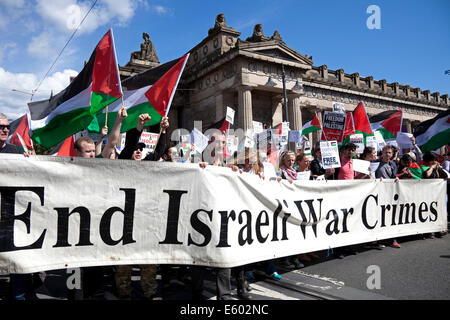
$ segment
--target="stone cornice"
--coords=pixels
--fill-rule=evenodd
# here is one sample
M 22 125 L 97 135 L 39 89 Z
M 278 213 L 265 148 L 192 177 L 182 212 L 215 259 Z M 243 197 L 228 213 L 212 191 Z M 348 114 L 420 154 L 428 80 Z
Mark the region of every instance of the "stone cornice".
M 312 70 L 316 71 L 316 75 L 306 74 L 303 79 L 312 83 L 324 85 L 329 88 L 331 87 L 338 91 L 352 90 L 356 94 L 367 96 L 376 97 L 380 99 L 396 101 L 406 104 L 425 106 L 431 106 L 446 109 L 450 106 L 447 94 L 440 96 L 438 92 L 431 94 L 429 90 L 420 91 L 420 88 L 412 88 L 408 85 L 399 85 L 397 81 L 389 84 L 385 79 L 378 80 L 374 80 L 372 76 L 364 77 L 360 77 L 358 73 L 350 74 L 346 74 L 343 69 L 333 71 L 328 69 L 326 65 L 317 67 L 313 65 Z

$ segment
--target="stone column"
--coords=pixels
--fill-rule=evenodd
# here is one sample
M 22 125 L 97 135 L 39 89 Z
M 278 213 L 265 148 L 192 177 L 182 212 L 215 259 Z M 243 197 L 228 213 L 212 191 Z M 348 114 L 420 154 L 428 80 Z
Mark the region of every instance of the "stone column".
M 271 126 L 273 127 L 278 124 L 282 123 L 283 119 L 283 108 L 282 97 L 281 95 L 277 95 L 272 97 L 272 121 Z
M 224 118 L 225 114 L 223 99 L 223 95 L 224 94 L 220 93 L 216 95 L 215 96 L 215 120 L 216 122 Z
M 288 97 L 288 112 L 289 118 L 288 120 L 290 124 L 290 129 L 295 130 L 301 130 L 302 126 L 302 119 L 301 110 L 300 99 L 301 95 L 299 94 L 289 94 Z
M 253 129 L 253 124 L 252 103 L 252 97 L 251 93 L 252 87 L 246 86 L 242 86 L 238 88 L 238 127 L 245 131 L 249 129 Z
M 288 119 L 290 125 L 290 129 L 293 130 L 301 130 L 302 126 L 302 120 L 300 100 L 301 94 L 295 93 L 294 94 L 290 94 L 287 96 L 288 102 L 288 114 L 289 118 Z M 295 152 L 296 150 L 296 144 L 294 143 L 289 143 L 289 149 Z

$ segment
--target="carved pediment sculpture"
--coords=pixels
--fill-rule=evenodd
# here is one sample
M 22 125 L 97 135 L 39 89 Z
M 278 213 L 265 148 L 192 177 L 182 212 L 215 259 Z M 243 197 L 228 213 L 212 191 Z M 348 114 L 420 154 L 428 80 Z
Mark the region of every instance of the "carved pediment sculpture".
M 253 33 L 252 36 L 247 38 L 246 41 L 254 42 L 258 42 L 270 40 L 270 38 L 264 36 L 262 28 L 262 24 L 256 24 L 254 27 Z
M 141 44 L 141 50 L 139 51 L 132 52 L 131 57 L 132 59 L 145 60 L 152 62 L 160 63 L 154 47 L 152 43 L 149 38 L 148 34 L 144 32 L 143 35 L 144 42 L 142 43 Z
M 215 23 L 214 27 L 209 29 L 208 34 L 209 35 L 213 33 L 218 30 L 219 30 L 223 27 L 227 27 L 224 14 L 218 14 L 216 17 Z

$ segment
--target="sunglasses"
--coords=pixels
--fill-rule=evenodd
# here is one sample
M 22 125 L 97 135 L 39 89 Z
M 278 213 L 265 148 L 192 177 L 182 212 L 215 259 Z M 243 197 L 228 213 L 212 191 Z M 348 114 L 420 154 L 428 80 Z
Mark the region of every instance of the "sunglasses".
M 138 150 L 142 152 L 143 151 L 143 147 L 137 147 L 136 146 L 135 151 Z
M 6 128 L 6 129 L 10 130 L 10 125 L 0 125 L 0 130 L 2 130 Z

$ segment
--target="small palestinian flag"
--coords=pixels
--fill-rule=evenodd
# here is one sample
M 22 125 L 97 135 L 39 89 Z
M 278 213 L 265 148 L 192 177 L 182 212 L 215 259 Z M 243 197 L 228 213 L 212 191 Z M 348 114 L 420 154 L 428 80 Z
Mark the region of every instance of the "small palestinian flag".
M 157 124 L 161 121 L 162 117 L 167 116 L 178 84 L 189 56 L 189 53 L 182 57 L 148 70 L 122 81 L 122 87 L 124 87 L 123 104 L 127 111 L 127 117 L 122 121 L 121 132 L 126 132 L 136 127 L 138 123 L 138 118 L 140 114 L 147 113 L 151 116 L 151 120 L 144 126 L 152 126 Z M 122 101 L 116 101 L 108 107 L 107 124 L 108 128 L 112 128 L 118 113 L 122 105 Z M 87 129 L 91 132 L 95 132 L 100 133 L 101 129 L 105 126 L 106 113 L 104 112 L 96 115 L 92 122 Z
M 411 173 L 412 174 L 414 179 L 422 179 L 423 177 L 423 171 L 421 167 L 417 163 L 413 162 L 408 168 Z
M 311 120 L 305 123 L 302 128 L 301 135 L 303 136 L 308 134 L 322 129 L 322 127 L 319 119 L 316 113 L 314 117 L 312 120 Z
M 392 139 L 396 139 L 397 133 L 401 131 L 402 123 L 402 110 L 390 110 L 386 111 L 380 113 L 373 116 L 369 119 L 372 130 L 374 131 L 378 130 L 382 136 L 385 140 Z
M 86 128 L 92 120 L 94 115 L 108 105 L 122 96 L 122 92 L 118 70 L 118 66 L 114 46 L 112 30 L 111 28 L 97 45 L 88 62 L 77 76 L 64 90 L 47 100 L 29 103 L 31 121 L 32 139 L 47 148 L 54 146 L 68 137 Z
M 366 135 L 370 135 L 373 133 L 371 127 L 369 120 L 364 107 L 364 103 L 360 102 L 353 112 L 352 114 L 353 118 L 354 126 L 356 133 L 363 133 L 366 137 Z
M 344 132 L 343 137 L 343 144 L 347 143 L 349 140 L 350 135 L 354 134 L 356 133 L 353 118 L 353 116 L 351 112 L 348 112 L 346 116 L 346 120 Z
M 32 141 L 30 137 L 29 130 L 29 123 L 27 114 L 26 114 L 11 123 L 11 128 L 10 132 L 9 143 L 13 144 L 23 149 L 23 151 L 29 151 L 34 150 Z
M 417 144 L 423 152 L 432 151 L 449 144 L 450 140 L 450 110 L 446 110 L 439 114 L 434 118 L 423 122 L 413 129 L 413 134 L 415 138 Z
M 56 156 L 61 156 L 72 157 L 76 156 L 76 155 L 74 147 L 74 140 L 75 140 L 73 135 L 71 135 L 63 141 L 58 144 L 49 154 L 49 155 Z

